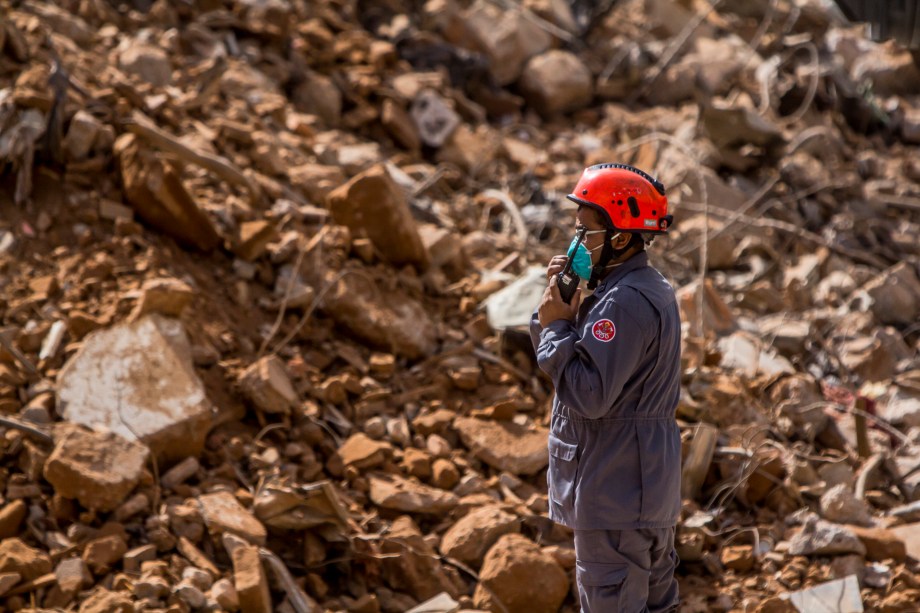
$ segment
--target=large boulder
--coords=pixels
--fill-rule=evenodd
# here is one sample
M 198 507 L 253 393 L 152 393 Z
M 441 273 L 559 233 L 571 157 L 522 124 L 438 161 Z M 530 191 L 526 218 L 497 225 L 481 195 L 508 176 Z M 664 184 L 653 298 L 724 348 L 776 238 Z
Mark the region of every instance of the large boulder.
M 82 346 L 60 371 L 57 381 L 57 407 L 67 421 L 93 428 L 104 428 L 130 441 L 138 440 L 148 446 L 159 460 L 176 460 L 200 453 L 211 424 L 212 406 L 194 368 L 188 339 L 180 321 L 151 313 L 132 322 L 97 331 L 87 336 Z
M 548 452 L 547 447 L 548 431 L 541 427 L 528 428 L 513 422 L 503 422 L 461 417 L 454 421 L 454 428 L 458 431 L 463 442 L 477 458 L 499 470 L 511 472 L 516 475 L 533 475 L 548 465 Z
M 552 50 L 529 60 L 521 77 L 520 86 L 528 101 L 541 113 L 547 116 L 581 109 L 589 104 L 593 97 L 593 79 L 591 73 L 578 57 L 568 51 Z
M 443 554 L 475 567 L 479 567 L 487 551 L 502 535 L 520 531 L 520 519 L 496 506 L 485 506 L 471 511 L 448 529 L 441 542 L 440 549 Z
M 422 269 L 428 267 L 429 259 L 412 216 L 404 191 L 394 180 L 384 165 L 376 165 L 329 193 L 327 197 L 327 203 L 337 223 L 348 226 L 356 236 L 367 236 L 385 259 L 394 264 L 413 264 Z
M 473 598 L 476 607 L 497 613 L 501 611 L 525 611 L 529 613 L 556 613 L 567 595 L 570 585 L 568 575 L 553 557 L 541 550 L 539 546 L 520 534 L 509 534 L 500 538 L 487 554 L 480 575 L 480 583 L 476 588 Z

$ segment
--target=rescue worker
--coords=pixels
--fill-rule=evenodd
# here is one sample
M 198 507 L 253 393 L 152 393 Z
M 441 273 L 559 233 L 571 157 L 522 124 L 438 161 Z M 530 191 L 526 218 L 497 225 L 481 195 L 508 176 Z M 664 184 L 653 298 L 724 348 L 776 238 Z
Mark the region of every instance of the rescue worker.
M 578 589 L 583 613 L 628 613 L 674 611 L 678 605 L 678 587 L 674 575 L 677 558 L 673 544 L 680 505 L 681 442 L 675 414 L 680 388 L 680 319 L 674 291 L 664 277 L 649 264 L 645 248 L 654 236 L 666 233 L 672 222 L 663 185 L 642 171 L 622 164 L 599 164 L 586 169 L 569 198 L 577 204 L 576 229 L 587 228 L 582 245 L 573 240 L 569 250 L 574 270 L 594 293 L 582 300 L 579 288 L 568 305 L 561 297 L 556 278 L 566 262 L 566 256 L 553 256 L 546 271 L 550 281 L 531 323 L 531 337 L 540 368 L 551 377 L 555 388 L 550 429 L 548 482 L 550 518 L 574 530 Z

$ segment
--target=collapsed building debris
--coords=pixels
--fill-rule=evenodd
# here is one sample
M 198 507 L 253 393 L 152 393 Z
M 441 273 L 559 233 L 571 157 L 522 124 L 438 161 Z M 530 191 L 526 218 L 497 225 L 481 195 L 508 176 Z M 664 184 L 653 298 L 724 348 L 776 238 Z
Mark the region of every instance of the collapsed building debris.
M 906 49 L 870 41 L 815 0 L 629 0 L 595 3 L 430 0 L 426 3 L 292 0 L 200 2 L 0 2 L 0 599 L 7 610 L 393 612 L 578 611 L 571 533 L 548 520 L 545 475 L 550 383 L 539 374 L 522 330 L 542 292 L 544 263 L 569 243 L 572 211 L 563 198 L 586 165 L 614 160 L 635 164 L 663 180 L 677 221 L 672 236 L 657 238 L 649 251 L 677 289 L 683 318 L 683 384 L 678 416 L 684 439 L 684 511 L 677 531 L 683 611 L 912 611 L 920 594 L 920 268 L 919 70 Z

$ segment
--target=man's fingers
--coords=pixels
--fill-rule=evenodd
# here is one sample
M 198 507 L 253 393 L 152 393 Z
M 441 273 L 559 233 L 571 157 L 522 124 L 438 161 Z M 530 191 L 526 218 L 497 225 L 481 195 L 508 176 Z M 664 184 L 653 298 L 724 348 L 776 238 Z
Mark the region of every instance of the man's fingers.
M 582 297 L 582 288 L 577 288 L 572 298 L 570 305 L 573 315 L 578 313 L 579 308 Z
M 566 256 L 557 255 L 552 258 L 548 265 L 547 272 L 547 278 L 554 276 L 563 270 L 564 266 L 565 266 Z
M 550 286 L 549 286 L 553 300 L 558 301 L 562 301 L 561 293 L 557 284 L 557 277 L 554 276 L 550 281 Z

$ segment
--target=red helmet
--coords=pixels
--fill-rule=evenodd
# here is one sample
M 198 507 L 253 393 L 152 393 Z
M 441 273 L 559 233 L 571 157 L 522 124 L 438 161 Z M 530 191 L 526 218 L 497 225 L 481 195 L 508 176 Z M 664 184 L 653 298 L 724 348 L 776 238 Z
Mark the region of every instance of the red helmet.
M 608 224 L 615 229 L 623 231 L 656 234 L 666 234 L 673 221 L 673 217 L 668 214 L 668 204 L 663 184 L 639 169 L 624 164 L 606 163 L 592 166 L 585 170 L 572 193 L 566 197 L 578 204 L 591 207 L 600 212 Z

